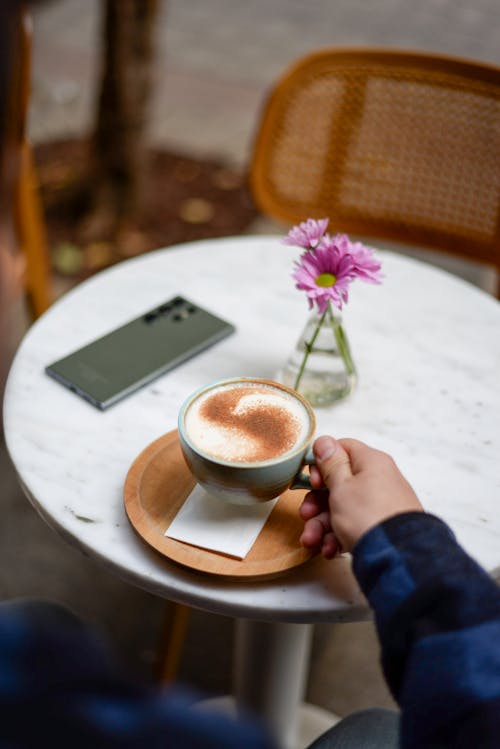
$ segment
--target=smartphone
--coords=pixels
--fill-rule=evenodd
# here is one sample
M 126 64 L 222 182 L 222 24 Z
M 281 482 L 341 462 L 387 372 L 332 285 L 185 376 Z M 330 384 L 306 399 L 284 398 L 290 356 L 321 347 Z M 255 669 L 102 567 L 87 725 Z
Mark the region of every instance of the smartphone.
M 176 296 L 164 303 L 46 367 L 47 374 L 100 410 L 104 410 L 151 381 L 234 332 L 234 326 L 182 296 Z

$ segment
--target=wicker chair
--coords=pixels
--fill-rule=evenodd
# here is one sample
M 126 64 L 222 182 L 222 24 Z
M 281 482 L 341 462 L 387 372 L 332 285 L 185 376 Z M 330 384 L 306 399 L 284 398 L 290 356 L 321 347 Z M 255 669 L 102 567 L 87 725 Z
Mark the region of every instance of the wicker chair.
M 330 230 L 433 248 L 493 266 L 500 273 L 500 68 L 431 54 L 391 51 L 330 49 L 301 58 L 275 86 L 264 109 L 255 145 L 250 178 L 255 201 L 265 215 L 293 224 L 310 217 L 330 216 Z

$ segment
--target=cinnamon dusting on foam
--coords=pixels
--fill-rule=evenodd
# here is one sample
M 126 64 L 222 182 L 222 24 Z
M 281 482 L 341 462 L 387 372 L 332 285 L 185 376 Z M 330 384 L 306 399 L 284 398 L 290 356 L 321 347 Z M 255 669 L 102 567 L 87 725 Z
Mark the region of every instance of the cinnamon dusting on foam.
M 197 424 L 205 424 L 207 444 L 202 444 L 204 440 L 194 439 L 200 447 L 218 459 L 240 462 L 256 462 L 278 457 L 291 450 L 304 439 L 305 423 L 295 412 L 296 403 L 276 389 L 263 386 L 233 386 L 218 390 L 201 399 L 196 418 Z

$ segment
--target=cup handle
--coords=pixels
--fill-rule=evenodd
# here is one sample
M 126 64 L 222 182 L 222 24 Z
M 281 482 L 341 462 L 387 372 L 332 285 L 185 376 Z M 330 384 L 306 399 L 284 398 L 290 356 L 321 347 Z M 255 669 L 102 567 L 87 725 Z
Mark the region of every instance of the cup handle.
M 309 475 L 300 471 L 294 478 L 290 488 L 293 489 L 302 489 L 311 490 L 312 488 L 310 481 Z M 303 465 L 311 466 L 316 464 L 316 462 L 312 447 L 309 447 L 304 457 L 303 461 Z

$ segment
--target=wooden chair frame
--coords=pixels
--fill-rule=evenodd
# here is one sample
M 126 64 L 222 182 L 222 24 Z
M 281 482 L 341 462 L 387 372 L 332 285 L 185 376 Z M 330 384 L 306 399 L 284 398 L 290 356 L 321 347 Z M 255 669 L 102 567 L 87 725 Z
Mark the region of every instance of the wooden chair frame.
M 32 150 L 26 136 L 26 125 L 30 91 L 30 82 L 32 35 L 32 21 L 29 13 L 24 7 L 18 11 L 16 27 L 16 38 L 13 42 L 13 56 L 12 75 L 9 88 L 8 117 L 6 136 L 5 153 L 17 173 L 13 188 L 12 202 L 13 224 L 19 248 L 25 259 L 25 286 L 28 303 L 33 317 L 38 317 L 48 308 L 52 300 L 51 275 L 46 229 L 34 165 Z

